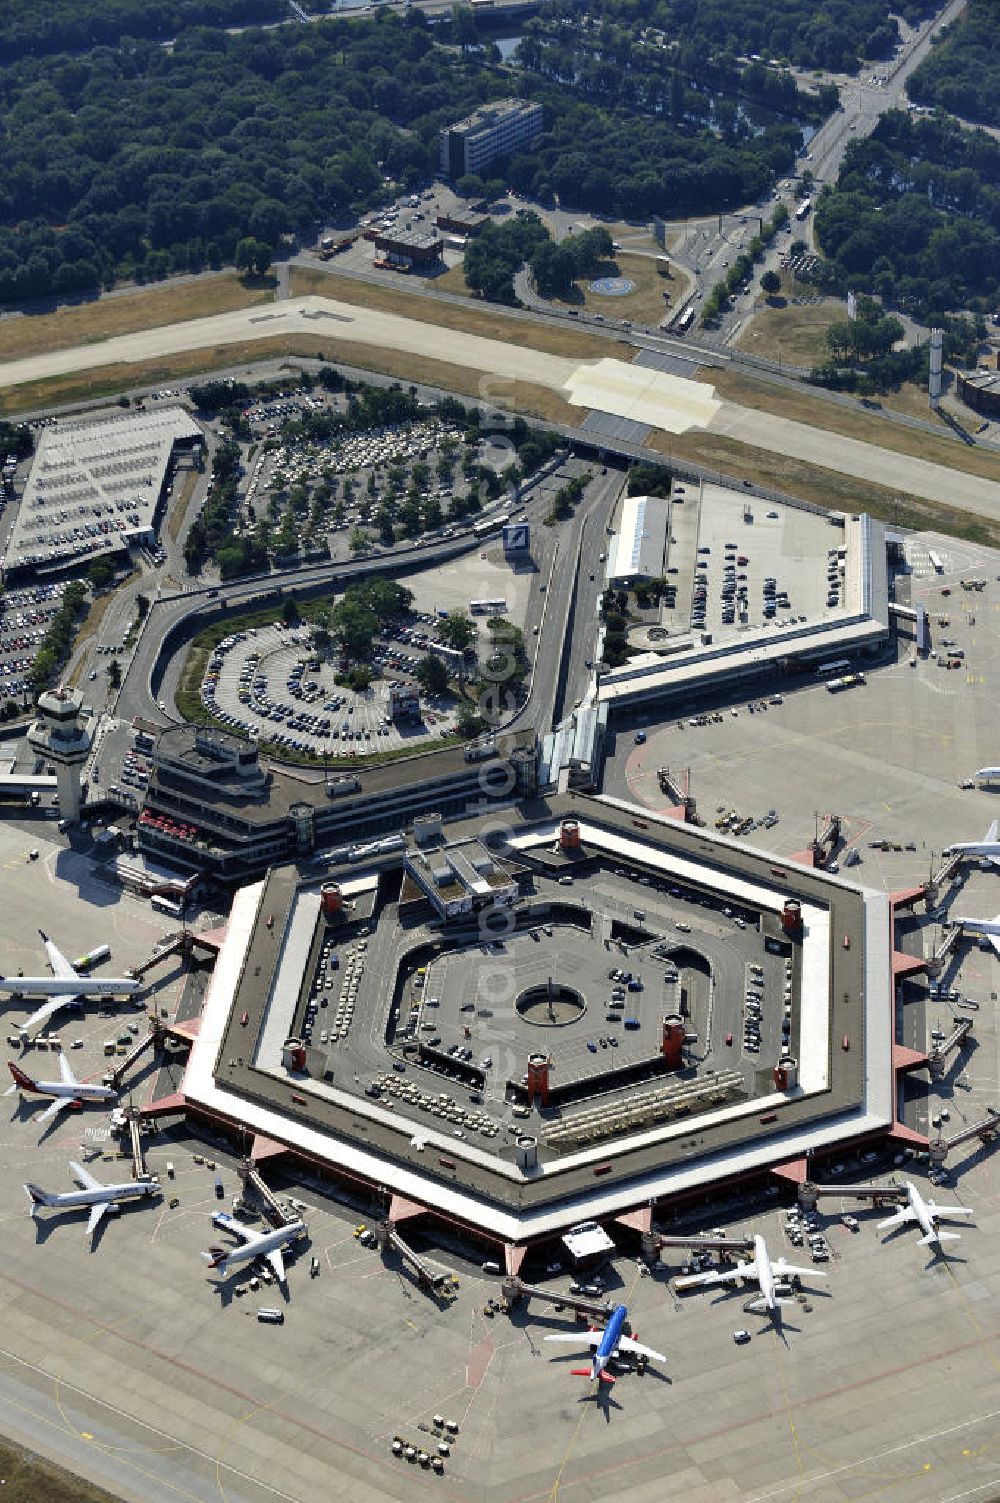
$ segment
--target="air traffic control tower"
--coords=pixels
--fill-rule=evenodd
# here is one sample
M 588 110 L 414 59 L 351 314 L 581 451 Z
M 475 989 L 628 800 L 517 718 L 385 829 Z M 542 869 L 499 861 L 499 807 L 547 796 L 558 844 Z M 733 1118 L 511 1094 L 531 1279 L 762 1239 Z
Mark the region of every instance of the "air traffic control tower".
M 79 820 L 81 791 L 81 770 L 87 759 L 92 746 L 94 719 L 90 712 L 84 710 L 80 692 L 61 685 L 57 690 L 43 692 L 39 699 L 36 718 L 28 730 L 28 743 L 37 754 L 55 766 L 61 816 L 73 822 Z

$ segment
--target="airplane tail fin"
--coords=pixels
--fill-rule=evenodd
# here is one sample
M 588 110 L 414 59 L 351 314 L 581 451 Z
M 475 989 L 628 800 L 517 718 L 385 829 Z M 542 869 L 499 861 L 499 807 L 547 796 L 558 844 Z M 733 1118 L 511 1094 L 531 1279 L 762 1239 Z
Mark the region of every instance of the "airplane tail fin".
M 212 1268 L 217 1268 L 225 1262 L 226 1255 L 223 1249 L 217 1248 L 213 1248 L 207 1251 L 201 1251 L 200 1255 L 208 1264 Z
M 24 1090 L 35 1091 L 37 1088 L 36 1083 L 20 1069 L 18 1065 L 12 1061 L 8 1061 L 8 1066 L 14 1082 L 14 1086 L 8 1091 L 9 1095 L 15 1088 L 20 1088 Z
M 616 1378 L 611 1374 L 604 1370 L 602 1370 L 599 1375 L 600 1381 L 607 1384 L 611 1385 L 616 1382 Z
M 34 1183 L 28 1182 L 23 1187 L 29 1199 L 30 1214 L 34 1218 L 38 1209 L 49 1204 L 50 1196 Z

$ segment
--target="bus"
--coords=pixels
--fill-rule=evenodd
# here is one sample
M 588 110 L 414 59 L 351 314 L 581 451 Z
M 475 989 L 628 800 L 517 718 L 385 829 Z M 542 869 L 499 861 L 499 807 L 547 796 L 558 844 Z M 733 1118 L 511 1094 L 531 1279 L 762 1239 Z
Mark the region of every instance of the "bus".
M 811 198 L 805 198 L 799 205 L 795 212 L 795 219 L 800 222 L 805 220 L 811 211 L 812 207 L 812 203 Z
M 850 659 L 844 659 L 832 660 L 816 665 L 816 674 L 820 677 L 847 674 L 851 668 Z
M 866 681 L 864 673 L 850 673 L 827 680 L 826 685 L 828 692 L 834 693 L 854 687 L 864 685 Z
M 151 909 L 177 919 L 183 918 L 183 905 L 158 894 L 154 894 L 150 900 Z
M 688 307 L 677 321 L 674 330 L 675 333 L 682 334 L 686 333 L 692 326 L 695 316 L 695 309 L 693 305 Z
M 470 601 L 470 614 L 475 615 L 482 615 L 493 616 L 505 614 L 507 607 L 506 599 L 481 599 Z
M 941 556 L 932 550 L 928 550 L 928 559 L 935 573 L 940 574 L 944 572 L 944 565 Z

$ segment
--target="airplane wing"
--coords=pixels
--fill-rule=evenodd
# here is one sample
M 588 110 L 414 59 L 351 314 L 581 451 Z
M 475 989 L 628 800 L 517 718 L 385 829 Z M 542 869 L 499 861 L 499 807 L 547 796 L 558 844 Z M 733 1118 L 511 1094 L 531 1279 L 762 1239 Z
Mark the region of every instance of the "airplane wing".
M 958 1206 L 940 1206 L 932 1201 L 926 1201 L 927 1208 L 932 1217 L 936 1219 L 949 1219 L 961 1216 L 970 1216 L 976 1214 L 972 1209 Z
M 82 1190 L 94 1190 L 104 1188 L 102 1184 L 89 1170 L 75 1162 L 71 1161 L 69 1165 L 72 1176 Z
M 106 1201 L 102 1201 L 96 1203 L 91 1206 L 87 1227 L 87 1232 L 92 1235 L 96 1232 L 98 1226 L 103 1216 L 109 1208 L 110 1202 Z
M 572 1343 L 576 1348 L 588 1347 L 592 1351 L 599 1345 L 604 1333 L 599 1330 L 587 1333 L 570 1332 L 546 1335 L 544 1339 L 551 1342 L 557 1342 Z M 623 1344 L 620 1340 L 619 1345 Z
M 1000 828 L 1000 820 L 993 820 L 983 839 L 983 844 L 994 843 L 997 841 L 998 828 Z
M 797 1266 L 787 1262 L 782 1256 L 772 1263 L 772 1271 L 776 1277 L 781 1278 L 794 1275 L 811 1278 L 825 1278 L 828 1274 L 816 1269 Z
M 628 1337 L 619 1337 L 618 1346 L 619 1350 L 629 1353 L 644 1356 L 656 1361 L 663 1362 L 667 1360 L 664 1355 Z
M 691 1278 L 691 1287 L 700 1286 L 708 1287 L 722 1283 L 732 1282 L 745 1278 L 755 1278 L 757 1274 L 756 1264 L 752 1262 L 740 1262 L 733 1269 L 708 1273 Z
M 60 1052 L 59 1059 L 60 1073 L 62 1081 L 65 1085 L 74 1086 L 79 1084 L 73 1072 L 68 1059 L 64 1052 Z
M 61 1110 L 68 1106 L 69 1103 L 65 1097 L 56 1097 L 50 1103 L 39 1117 L 35 1119 L 38 1124 L 43 1124 L 55 1117 Z
M 279 1283 L 285 1283 L 285 1270 L 281 1248 L 276 1248 L 266 1254 L 266 1258 L 272 1269 Z
M 39 931 L 43 941 L 49 963 L 54 976 L 61 979 L 77 979 L 79 974 L 69 961 L 43 932 Z
M 79 997 L 75 994 L 58 996 L 49 1000 L 40 1007 L 23 1023 L 18 1025 L 20 1033 L 25 1034 L 31 1030 L 42 1025 L 60 1009 L 77 1001 Z
M 876 1229 L 886 1229 L 904 1225 L 915 1221 L 916 1217 L 912 1207 L 908 1205 L 899 1207 L 891 1216 L 877 1223 Z

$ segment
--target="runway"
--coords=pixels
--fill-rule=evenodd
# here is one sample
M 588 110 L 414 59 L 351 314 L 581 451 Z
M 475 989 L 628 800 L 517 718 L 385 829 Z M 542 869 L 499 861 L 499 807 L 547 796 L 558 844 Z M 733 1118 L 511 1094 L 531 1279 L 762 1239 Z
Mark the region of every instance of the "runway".
M 577 406 L 605 412 L 679 435 L 697 428 L 731 438 L 760 450 L 810 462 L 834 472 L 928 500 L 947 503 L 994 520 L 1000 519 L 1000 483 L 761 411 L 718 399 L 710 383 L 696 381 L 610 357 L 582 362 L 502 340 L 446 328 L 431 322 L 314 295 L 153 328 L 63 350 L 49 351 L 0 365 L 0 389 L 111 366 L 135 364 L 203 348 L 245 344 L 248 340 L 322 333 L 327 344 L 343 338 L 356 354 L 358 345 L 422 357 L 481 373 L 485 383 L 519 381 L 547 388 Z

